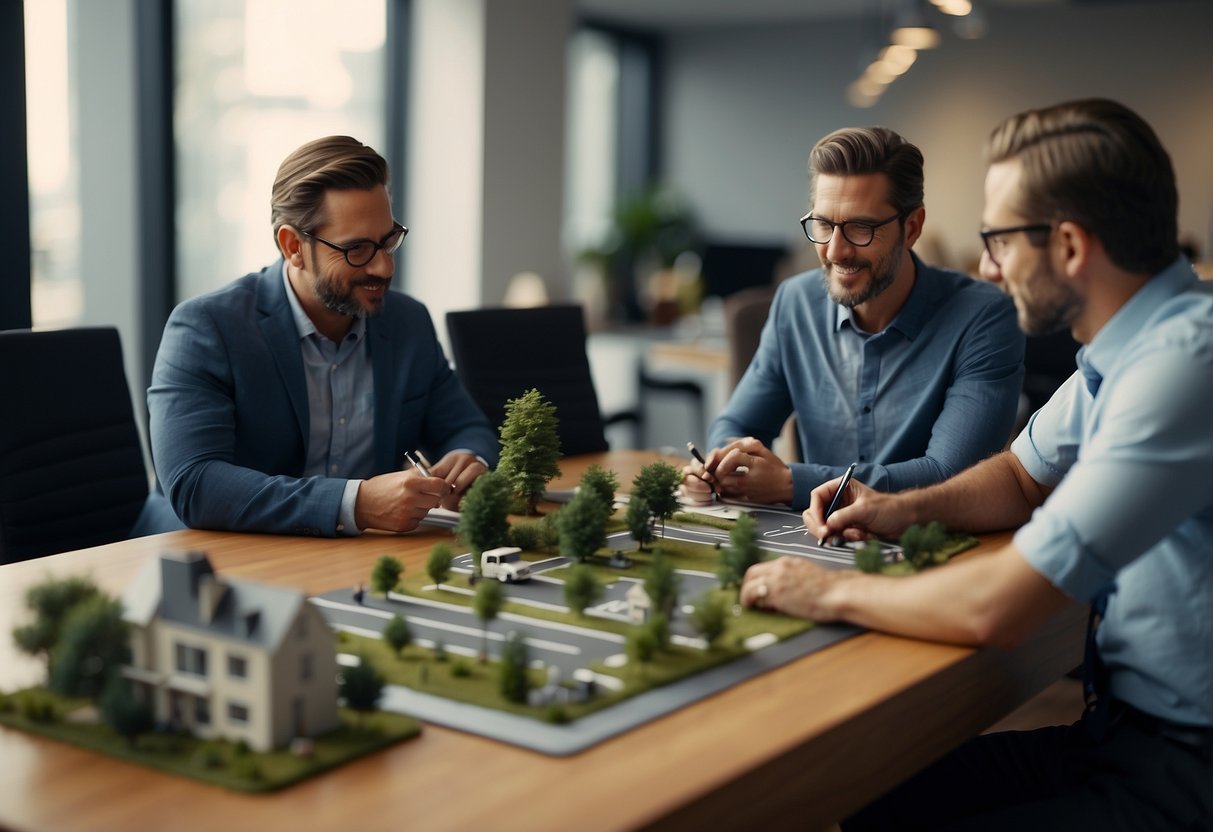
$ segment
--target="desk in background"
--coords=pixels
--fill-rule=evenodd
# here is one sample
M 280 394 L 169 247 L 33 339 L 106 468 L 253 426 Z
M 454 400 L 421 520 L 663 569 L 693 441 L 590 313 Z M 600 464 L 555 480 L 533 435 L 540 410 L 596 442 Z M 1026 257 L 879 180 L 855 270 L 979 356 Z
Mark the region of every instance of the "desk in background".
M 975 650 L 867 633 L 785 665 L 569 758 L 554 758 L 452 730 L 428 725 L 419 737 L 273 795 L 253 796 L 232 793 L 0 727 L 0 827 L 35 830 L 264 830 L 281 828 L 450 830 L 463 829 L 591 830 L 757 828 L 772 824 L 818 829 L 846 815 L 1024 702 L 1079 662 L 1086 612 L 1071 605 L 1015 651 Z M 335 540 L 196 531 L 175 532 L 0 567 L 0 688 L 7 691 L 42 679 L 41 664 L 16 651 L 8 634 L 21 616 L 24 589 L 50 575 L 89 573 L 108 592 L 119 594 L 146 559 L 166 549 L 204 549 L 219 573 L 318 593 L 363 582 L 380 554 L 400 556 L 407 570 L 422 570 L 430 547 L 450 532 L 427 529 L 406 536 L 370 535 Z M 556 486 L 572 486 L 591 461 L 613 469 L 626 484 L 654 454 L 617 452 L 562 461 L 563 477 Z M 999 534 L 982 542 L 988 548 L 1009 538 Z

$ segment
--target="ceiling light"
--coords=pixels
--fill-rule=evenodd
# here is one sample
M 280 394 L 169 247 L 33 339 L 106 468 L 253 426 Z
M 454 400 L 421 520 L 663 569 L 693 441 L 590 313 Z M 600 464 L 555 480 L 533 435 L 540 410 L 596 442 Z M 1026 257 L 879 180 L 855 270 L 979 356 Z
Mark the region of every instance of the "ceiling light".
M 904 0 L 895 18 L 894 28 L 889 39 L 893 44 L 906 46 L 917 50 L 935 48 L 940 42 L 940 34 L 928 20 L 921 0 Z
M 930 0 L 942 13 L 954 16 L 961 17 L 968 15 L 973 9 L 972 3 L 968 0 Z
M 879 53 L 879 60 L 889 71 L 898 76 L 904 74 L 913 64 L 917 57 L 917 51 L 907 46 L 894 44 L 886 47 Z

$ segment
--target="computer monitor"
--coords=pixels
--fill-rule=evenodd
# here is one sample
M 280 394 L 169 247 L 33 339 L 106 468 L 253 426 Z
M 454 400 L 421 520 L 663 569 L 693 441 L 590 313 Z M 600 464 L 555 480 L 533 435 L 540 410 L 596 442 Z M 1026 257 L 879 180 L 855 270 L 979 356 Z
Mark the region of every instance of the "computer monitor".
M 773 284 L 776 266 L 788 253 L 785 245 L 778 244 L 728 243 L 718 242 L 704 246 L 701 267 L 705 296 L 717 296 L 723 298 L 743 289 L 756 286 L 767 286 Z

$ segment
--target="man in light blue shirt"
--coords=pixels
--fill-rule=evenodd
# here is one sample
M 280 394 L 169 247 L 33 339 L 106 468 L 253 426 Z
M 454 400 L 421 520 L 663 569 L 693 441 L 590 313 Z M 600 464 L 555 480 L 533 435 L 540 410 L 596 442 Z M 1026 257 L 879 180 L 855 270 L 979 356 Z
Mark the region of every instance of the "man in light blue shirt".
M 751 568 L 742 587 L 742 603 L 772 607 L 824 621 L 839 619 L 904 635 L 969 644 L 1015 645 L 1071 598 L 1093 604 L 1086 668 L 1088 710 L 1073 726 L 978 737 L 853 817 L 843 828 L 1036 829 L 1040 828 L 1209 829 L 1213 823 L 1213 286 L 1200 283 L 1177 249 L 1177 190 L 1169 157 L 1146 122 L 1116 102 L 1089 99 L 1013 116 L 989 140 L 982 275 L 1002 285 L 1016 302 L 1021 327 L 1031 335 L 1068 327 L 1082 347 L 1077 371 L 1029 422 L 1010 450 L 934 487 L 888 496 L 851 482 L 844 507 L 822 517 L 837 482 L 816 488 L 804 520 L 811 534 L 895 534 L 911 523 L 933 520 L 977 532 L 1023 526 L 1005 548 L 901 580 L 818 569 L 785 559 Z
M 896 490 L 939 482 L 1003 448 L 1010 436 L 1023 376 L 1024 337 L 1015 324 L 1014 305 L 994 288 L 958 272 L 928 266 L 911 251 L 924 223 L 922 155 L 915 146 L 886 128 L 846 128 L 824 137 L 811 151 L 812 210 L 800 221 L 807 238 L 814 243 L 823 267 L 783 282 L 777 291 L 756 354 L 725 409 L 709 430 L 710 453 L 703 464 L 687 465 L 687 492 L 707 498 L 709 482 L 725 497 L 806 508 L 811 489 L 856 462 L 855 476 L 879 490 Z M 785 464 L 768 449 L 791 414 L 795 413 L 801 463 Z

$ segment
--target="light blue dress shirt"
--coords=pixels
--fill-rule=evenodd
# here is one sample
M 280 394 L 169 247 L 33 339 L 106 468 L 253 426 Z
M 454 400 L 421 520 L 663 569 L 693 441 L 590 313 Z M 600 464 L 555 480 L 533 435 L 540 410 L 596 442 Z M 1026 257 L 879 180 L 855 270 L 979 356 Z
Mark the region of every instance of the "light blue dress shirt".
M 1112 695 L 1150 714 L 1182 724 L 1213 725 L 1213 285 L 1200 282 L 1183 259 L 1146 282 L 1078 354 L 1079 369 L 1031 419 L 1011 449 L 1035 481 L 1056 488 L 1014 539 L 1017 546 L 1034 569 L 1072 597 L 1088 602 L 1104 590 L 1112 590 L 1096 642 L 1109 674 Z
M 285 263 L 282 269 L 287 297 L 299 336 L 307 389 L 310 420 L 304 476 L 322 476 L 346 479 L 336 530 L 341 535 L 356 535 L 360 532 L 355 522 L 355 505 L 361 481 L 374 471 L 374 386 L 371 360 L 365 343 L 366 319 L 355 319 L 350 330 L 338 345 L 321 334 L 303 309 L 290 284 Z
M 896 491 L 942 481 L 1004 447 L 1011 434 L 1023 377 L 1024 336 L 1017 326 L 1014 304 L 995 287 L 960 273 L 928 266 L 915 256 L 916 281 L 905 304 L 883 333 L 863 333 L 848 310 L 828 298 L 819 269 L 786 280 L 777 290 L 756 354 L 726 407 L 709 431 L 709 446 L 718 447 L 733 437 L 754 436 L 769 446 L 794 410 L 802 463 L 793 463 L 793 509 L 806 509 L 811 489 L 857 462 L 854 478 L 881 491 Z

